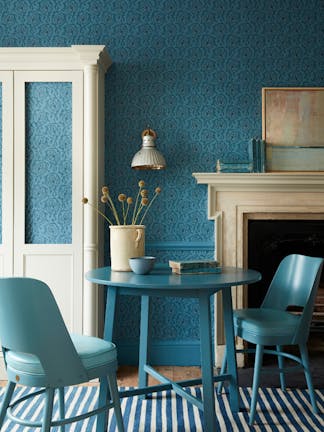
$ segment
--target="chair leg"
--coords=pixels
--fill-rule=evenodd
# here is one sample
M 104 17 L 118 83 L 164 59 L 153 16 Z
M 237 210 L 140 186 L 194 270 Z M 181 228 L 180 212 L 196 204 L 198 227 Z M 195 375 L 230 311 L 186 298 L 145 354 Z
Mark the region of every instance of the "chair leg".
M 279 373 L 280 377 L 280 380 L 281 390 L 284 391 L 286 390 L 285 375 L 283 371 Z M 281 370 L 285 369 L 284 368 L 284 360 L 283 356 L 279 355 L 278 356 L 278 365 Z M 278 353 L 282 352 L 282 348 L 279 344 L 278 346 L 277 344 L 276 349 Z
M 1 406 L 0 411 L 0 430 L 1 430 L 6 414 L 8 406 L 9 406 L 16 384 L 13 382 L 8 381 L 5 392 Z
M 313 386 L 312 379 L 310 371 L 309 362 L 308 352 L 306 344 L 301 344 L 300 343 L 299 348 L 301 354 L 301 358 L 307 385 L 308 387 L 311 403 L 313 410 L 314 414 L 318 414 L 319 413 L 317 405 L 316 400 L 315 394 Z
M 226 345 L 224 351 L 224 352 L 221 369 L 219 375 L 220 375 L 224 374 L 227 368 L 227 354 Z M 219 381 L 217 387 L 217 394 L 220 395 L 222 391 L 224 383 L 224 381 Z
M 42 427 L 41 432 L 50 432 L 52 416 L 53 406 L 54 395 L 55 389 L 51 388 L 47 388 L 45 392 L 45 403 L 44 410 Z
M 64 391 L 64 387 L 60 387 L 59 389 L 58 387 L 59 399 L 59 414 L 61 420 L 65 419 L 65 408 Z M 61 425 L 60 428 L 61 432 L 64 432 L 65 430 L 65 425 Z
M 100 381 L 100 385 L 98 403 L 98 407 L 104 406 L 107 402 L 108 396 L 108 386 L 107 379 L 106 377 L 102 377 L 98 380 Z M 108 419 L 108 410 L 106 410 L 101 413 L 97 415 L 97 421 L 96 432 L 105 432 L 107 431 Z
M 255 360 L 254 369 L 253 381 L 252 390 L 252 395 L 249 422 L 249 423 L 251 427 L 254 422 L 254 421 L 256 410 L 256 406 L 258 395 L 258 391 L 260 379 L 260 375 L 262 364 L 264 347 L 261 345 L 257 345 L 256 348 Z
M 111 395 L 111 398 L 114 404 L 114 410 L 116 421 L 118 432 L 124 432 L 124 426 L 123 419 L 121 411 L 120 400 L 117 383 L 116 377 L 115 373 L 108 375 L 109 386 Z

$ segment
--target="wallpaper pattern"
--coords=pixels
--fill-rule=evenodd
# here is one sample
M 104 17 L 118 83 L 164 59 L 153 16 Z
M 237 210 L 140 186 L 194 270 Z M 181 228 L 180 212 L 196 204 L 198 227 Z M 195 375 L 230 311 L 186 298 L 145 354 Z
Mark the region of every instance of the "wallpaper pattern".
M 148 252 L 156 254 L 159 260 L 213 257 L 213 222 L 207 219 L 207 188 L 196 184 L 192 172 L 214 171 L 217 158 L 226 161 L 243 161 L 247 159 L 249 138 L 261 135 L 261 88 L 265 86 L 324 86 L 323 34 L 324 30 L 324 4 L 322 0 L 87 0 L 75 0 L 10 0 L 2 2 L 4 7 L 0 8 L 0 46 L 64 46 L 72 44 L 105 44 L 114 62 L 106 76 L 106 180 L 114 194 L 131 192 L 142 177 L 152 189 L 159 184 L 163 191 L 146 220 Z M 163 300 L 157 299 L 153 304 L 153 336 L 163 339 L 198 338 L 197 307 L 195 301 L 175 299 Z M 141 131 L 149 125 L 158 132 L 157 145 L 167 159 L 167 170 L 160 172 L 134 172 L 130 167 L 132 156 L 141 146 Z M 138 301 L 129 297 L 119 301 L 117 337 L 122 339 L 137 337 Z M 65 156 L 58 151 L 59 160 L 65 162 Z M 107 245 L 105 259 L 109 259 L 109 249 Z M 71 234 L 64 232 L 65 240 Z

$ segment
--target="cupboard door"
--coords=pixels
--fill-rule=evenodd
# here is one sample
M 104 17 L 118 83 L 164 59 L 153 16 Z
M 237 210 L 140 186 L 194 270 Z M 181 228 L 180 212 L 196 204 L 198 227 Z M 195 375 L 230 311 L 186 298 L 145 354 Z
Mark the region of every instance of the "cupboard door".
M 64 319 L 70 331 L 82 332 L 83 286 L 83 228 L 82 219 L 83 211 L 81 202 L 83 185 L 83 73 L 79 71 L 14 71 L 14 78 L 14 211 L 14 231 L 13 242 L 14 258 L 13 271 L 15 275 L 39 278 L 50 286 L 58 303 Z
M 103 254 L 102 227 L 93 211 L 82 205 L 82 198 L 84 194 L 92 201 L 97 199 L 98 190 L 102 183 L 104 163 L 104 100 L 105 74 L 112 62 L 103 45 L 73 45 L 69 47 L 0 47 L 0 276 L 24 276 L 42 279 L 49 284 L 55 296 L 69 330 L 91 335 L 101 334 L 103 313 L 102 291 L 98 291 L 96 285 L 84 280 L 84 272 L 100 265 Z M 4 365 L 0 354 L 0 378 L 5 379 Z

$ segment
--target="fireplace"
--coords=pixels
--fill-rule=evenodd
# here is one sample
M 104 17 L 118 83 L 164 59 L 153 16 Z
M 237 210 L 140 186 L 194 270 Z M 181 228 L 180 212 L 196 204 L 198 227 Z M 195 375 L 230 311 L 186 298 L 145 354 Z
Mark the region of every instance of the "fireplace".
M 304 225 L 305 237 L 309 243 L 306 249 L 291 250 L 291 252 L 303 252 L 314 256 L 313 249 L 318 241 L 322 242 L 322 234 L 318 233 L 316 237 L 312 236 L 312 227 L 324 225 L 324 173 L 320 172 L 312 173 L 304 172 L 300 173 L 237 173 L 233 174 L 217 173 L 194 173 L 197 183 L 208 185 L 208 202 L 207 217 L 215 222 L 215 257 L 225 266 L 241 266 L 253 268 L 252 260 L 249 250 L 249 245 L 254 237 L 251 238 L 251 227 L 264 223 L 267 225 L 287 223 L 293 227 Z M 217 366 L 220 364 L 225 343 L 220 296 L 215 296 L 215 308 L 216 312 L 215 327 L 215 361 Z M 259 304 L 264 294 L 258 285 L 246 287 L 241 286 L 233 288 L 233 308 L 247 307 L 249 303 L 249 297 L 255 298 Z M 274 241 L 280 243 L 281 252 L 276 257 L 274 268 L 278 263 L 279 258 L 287 254 L 289 241 L 283 235 L 284 239 Z M 267 286 L 267 279 L 272 278 L 265 270 L 261 270 L 264 275 L 264 282 Z M 319 246 L 315 255 L 323 256 L 324 250 Z M 238 363 L 243 366 L 243 357 Z M 276 247 L 270 242 L 270 247 Z M 300 242 L 305 243 L 305 239 Z
M 248 266 L 261 272 L 263 279 L 259 282 L 250 286 L 248 290 L 248 307 L 259 307 L 264 297 L 275 272 L 281 260 L 286 256 L 293 253 L 297 253 L 311 256 L 324 257 L 324 220 L 292 220 L 288 219 L 282 220 L 249 220 L 248 225 Z M 324 312 L 322 309 L 322 298 L 324 295 L 324 272 L 321 278 L 320 285 L 315 303 L 315 308 L 311 328 L 311 332 L 322 332 L 324 336 Z

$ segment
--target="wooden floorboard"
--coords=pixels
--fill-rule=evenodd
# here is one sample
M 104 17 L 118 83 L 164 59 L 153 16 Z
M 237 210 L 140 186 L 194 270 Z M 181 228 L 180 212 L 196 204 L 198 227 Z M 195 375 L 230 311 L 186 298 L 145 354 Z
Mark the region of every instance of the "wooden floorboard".
M 164 375 L 170 379 L 174 381 L 186 380 L 198 378 L 201 376 L 201 371 L 200 367 L 192 367 L 170 366 L 156 366 L 155 369 L 160 373 Z M 132 387 L 137 386 L 138 380 L 138 370 L 137 366 L 119 366 L 117 374 L 117 380 L 119 386 L 128 386 Z M 149 377 L 148 385 L 154 385 L 158 383 L 153 377 Z
M 178 381 L 182 380 L 193 379 L 201 376 L 200 367 L 193 367 L 171 366 L 156 366 L 156 370 L 160 373 L 166 376 L 174 381 Z M 125 387 L 136 387 L 138 383 L 138 370 L 137 366 L 119 366 L 117 373 L 117 378 L 118 386 Z M 154 385 L 158 383 L 153 377 L 149 377 L 149 385 Z M 6 381 L 0 381 L 0 386 L 6 386 Z M 89 385 L 95 385 L 93 382 Z

